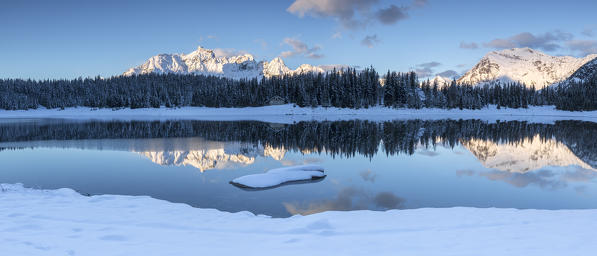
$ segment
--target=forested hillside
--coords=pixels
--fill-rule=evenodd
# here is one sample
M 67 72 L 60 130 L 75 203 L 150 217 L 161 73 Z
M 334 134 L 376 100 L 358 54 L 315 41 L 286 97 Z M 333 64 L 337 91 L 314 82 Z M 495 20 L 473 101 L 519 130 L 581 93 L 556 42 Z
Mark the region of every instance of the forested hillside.
M 274 103 L 289 103 L 304 107 L 315 107 L 366 108 L 379 105 L 398 108 L 441 108 L 478 109 L 494 104 L 501 108 L 525 108 L 531 105 L 556 105 L 559 109 L 572 110 L 597 110 L 597 84 L 596 79 L 539 90 L 515 83 L 511 83 L 488 86 L 457 85 L 454 80 L 449 86 L 440 86 L 427 81 L 420 83 L 414 72 L 401 73 L 387 72 L 381 80 L 379 75 L 372 67 L 360 71 L 353 69 L 332 71 L 326 74 L 314 73 L 245 80 L 236 80 L 211 76 L 156 74 L 121 76 L 104 79 L 98 77 L 93 79 L 55 80 L 36 81 L 32 80 L 10 79 L 0 80 L 0 108 L 8 110 L 44 108 L 63 108 L 81 106 L 96 108 L 147 108 L 192 106 L 215 107 L 235 107 L 262 106 Z

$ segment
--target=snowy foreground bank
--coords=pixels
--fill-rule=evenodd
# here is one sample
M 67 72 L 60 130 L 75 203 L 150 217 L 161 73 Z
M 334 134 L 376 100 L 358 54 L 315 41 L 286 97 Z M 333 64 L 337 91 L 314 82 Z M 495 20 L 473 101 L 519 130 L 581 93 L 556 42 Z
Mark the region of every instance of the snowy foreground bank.
M 175 204 L 146 197 L 118 196 L 110 195 L 86 197 L 68 189 L 46 191 L 23 188 L 19 185 L 2 184 L 0 195 L 0 252 L 4 255 L 230 255 L 361 255 L 373 253 L 377 255 L 594 255 L 597 250 L 597 210 L 563 210 L 559 211 L 533 210 L 456 208 L 380 211 L 329 212 L 288 218 L 272 218 L 254 215 L 247 212 L 229 213 L 208 209 L 198 209 L 182 204 Z
M 196 120 L 249 120 L 284 123 L 290 123 L 298 121 L 319 120 L 346 120 L 357 119 L 379 121 L 401 119 L 422 119 L 426 120 L 447 119 L 478 119 L 490 121 L 501 120 L 507 121 L 512 120 L 522 120 L 534 122 L 551 122 L 559 120 L 581 120 L 597 122 L 597 111 L 577 112 L 555 110 L 554 106 L 530 107 L 526 109 L 497 109 L 493 106 L 479 110 L 437 109 L 397 109 L 382 107 L 376 107 L 365 109 L 314 108 L 301 108 L 290 105 L 238 108 L 213 108 L 193 107 L 149 109 L 121 109 L 117 110 L 107 109 L 69 108 L 64 110 L 54 109 L 21 110 L 15 111 L 0 110 L 0 118 L 55 118 L 78 119 L 119 120 L 164 120 L 173 119 Z

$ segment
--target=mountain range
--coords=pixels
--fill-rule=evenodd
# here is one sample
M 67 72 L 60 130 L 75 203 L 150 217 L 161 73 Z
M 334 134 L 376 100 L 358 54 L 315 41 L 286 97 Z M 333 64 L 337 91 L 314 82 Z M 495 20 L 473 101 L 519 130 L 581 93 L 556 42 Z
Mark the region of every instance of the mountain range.
M 185 74 L 208 75 L 224 77 L 233 79 L 270 77 L 284 75 L 293 75 L 314 72 L 323 73 L 331 69 L 344 66 L 341 65 L 315 66 L 308 64 L 304 64 L 293 70 L 286 66 L 283 60 L 278 57 L 270 61 L 256 61 L 253 55 L 247 54 L 235 56 L 221 57 L 216 56 L 214 50 L 206 49 L 199 45 L 198 49 L 188 54 L 161 54 L 151 57 L 142 65 L 127 70 L 123 75 L 127 76 L 154 73 L 162 74 L 164 73 Z
M 530 48 L 513 48 L 504 50 L 489 52 L 472 68 L 457 80 L 458 84 L 489 85 L 498 83 L 519 82 L 529 87 L 540 89 L 546 86 L 565 84 L 573 81 L 577 82 L 586 80 L 597 75 L 597 53 L 581 58 L 577 58 L 569 56 L 552 56 Z M 315 66 L 308 64 L 304 64 L 295 69 L 290 69 L 281 58 L 277 57 L 270 61 L 256 61 L 251 54 L 223 57 L 216 56 L 214 50 L 206 49 L 200 46 L 197 50 L 187 54 L 159 54 L 148 59 L 144 64 L 130 69 L 122 75 L 126 76 L 153 73 L 164 73 L 210 75 L 235 79 L 248 78 L 256 78 L 309 73 L 323 73 L 331 70 L 350 67 L 346 65 Z M 441 87 L 451 82 L 455 77 L 446 77 L 436 76 L 430 80 L 432 84 L 436 83 Z

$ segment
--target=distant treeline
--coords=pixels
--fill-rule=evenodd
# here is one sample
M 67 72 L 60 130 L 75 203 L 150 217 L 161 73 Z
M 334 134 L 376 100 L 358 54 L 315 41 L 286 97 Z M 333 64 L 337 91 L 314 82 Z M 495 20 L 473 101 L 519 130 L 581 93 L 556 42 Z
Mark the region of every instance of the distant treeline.
M 312 73 L 292 76 L 284 76 L 268 78 L 235 80 L 211 76 L 163 74 L 151 74 L 135 76 L 121 76 L 104 79 L 98 77 L 93 79 L 55 80 L 37 81 L 33 80 L 7 79 L 0 80 L 0 109 L 10 110 L 44 108 L 62 108 L 82 106 L 96 108 L 147 108 L 192 106 L 215 107 L 243 107 L 287 103 L 295 104 L 301 107 L 334 107 L 358 109 L 381 105 L 398 108 L 416 108 L 479 109 L 493 104 L 501 108 L 525 108 L 531 105 L 556 105 L 558 109 L 573 110 L 597 110 L 597 79 L 561 87 L 536 90 L 517 83 L 513 83 L 485 86 L 457 85 L 455 81 L 446 87 L 426 81 L 420 83 L 414 72 L 399 73 L 389 72 L 384 75 L 381 84 L 379 75 L 372 67 L 360 71 L 352 69 L 334 71 L 323 74 Z
M 378 122 L 351 120 L 352 121 L 301 122 L 294 124 L 273 124 L 251 121 L 151 121 L 85 122 L 81 123 L 64 121 L 17 123 L 0 124 L 0 141 L 4 147 L 12 148 L 11 142 L 58 140 L 172 138 L 200 137 L 212 141 L 236 141 L 303 152 L 315 152 L 350 157 L 356 154 L 372 157 L 382 149 L 387 154 L 392 155 L 400 153 L 412 154 L 421 146 L 433 148 L 437 144 L 452 147 L 471 139 L 477 139 L 502 143 L 517 143 L 537 136 L 545 140 L 554 139 L 565 144 L 578 156 L 586 162 L 597 168 L 597 123 L 576 121 L 558 121 L 554 124 L 543 124 L 514 121 L 490 123 L 479 120 L 439 120 L 429 121 L 417 120 Z

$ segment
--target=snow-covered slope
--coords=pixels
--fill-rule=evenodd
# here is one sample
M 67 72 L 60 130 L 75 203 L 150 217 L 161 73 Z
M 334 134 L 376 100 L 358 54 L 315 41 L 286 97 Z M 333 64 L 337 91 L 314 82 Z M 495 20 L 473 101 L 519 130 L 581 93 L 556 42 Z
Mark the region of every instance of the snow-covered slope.
M 508 143 L 500 144 L 489 141 L 474 139 L 462 142 L 463 146 L 473 153 L 485 167 L 504 171 L 520 173 L 541 169 L 548 166 L 566 166 L 575 165 L 585 169 L 597 171 L 594 167 L 583 161 L 564 144 L 555 140 L 542 140 L 538 135 L 533 138 L 514 143 Z
M 566 85 L 572 82 L 585 82 L 592 78 L 596 78 L 597 76 L 597 58 L 593 59 L 593 60 L 588 62 L 581 67 L 577 70 L 568 78 L 562 82 L 558 84 L 554 84 L 556 85 L 563 84 L 561 85 Z
M 289 74 L 289 75 L 309 73 L 310 72 L 326 72 L 323 68 L 306 64 L 304 64 L 295 70 L 292 70 L 286 66 L 281 58 L 276 58 L 271 61 L 256 61 L 252 55 L 248 54 L 226 57 L 217 57 L 213 50 L 202 48 L 200 45 L 197 50 L 187 54 L 160 54 L 152 57 L 143 64 L 128 70 L 123 75 L 128 76 L 138 74 L 158 73 L 159 74 L 165 73 L 186 74 L 211 75 L 235 79 L 269 77 Z
M 499 51 L 493 51 L 484 56 L 481 61 L 458 80 L 458 84 L 468 84 L 477 85 L 490 84 L 498 81 L 503 82 L 520 82 L 529 87 L 534 86 L 538 89 L 560 82 L 568 78 L 572 75 L 585 64 L 597 58 L 597 54 L 589 55 L 583 58 L 577 58 L 569 56 L 551 56 L 539 51 L 528 48 L 515 48 Z
M 429 80 L 430 84 L 431 88 L 432 87 L 435 85 L 437 85 L 437 87 L 441 89 L 442 88 L 446 86 L 448 86 L 452 83 L 453 79 L 448 77 L 443 77 L 438 75 L 431 79 Z

